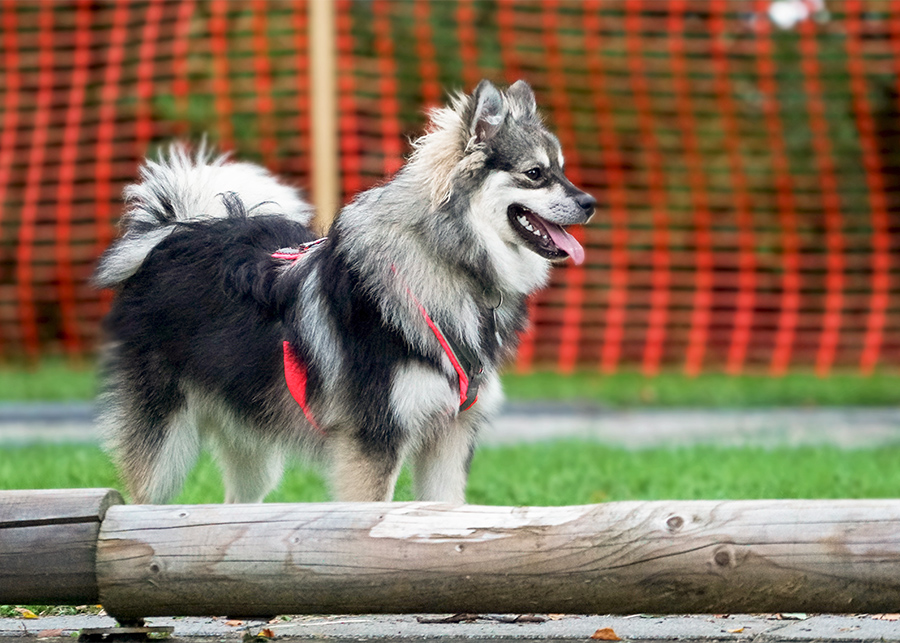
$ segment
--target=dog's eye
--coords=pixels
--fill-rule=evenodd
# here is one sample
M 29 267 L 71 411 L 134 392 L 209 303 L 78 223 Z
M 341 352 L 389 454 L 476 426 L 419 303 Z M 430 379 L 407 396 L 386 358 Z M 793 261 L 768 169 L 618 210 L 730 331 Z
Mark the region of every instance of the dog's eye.
M 534 167 L 524 172 L 525 176 L 527 176 L 530 180 L 535 181 L 540 180 L 543 176 L 543 170 L 539 167 Z

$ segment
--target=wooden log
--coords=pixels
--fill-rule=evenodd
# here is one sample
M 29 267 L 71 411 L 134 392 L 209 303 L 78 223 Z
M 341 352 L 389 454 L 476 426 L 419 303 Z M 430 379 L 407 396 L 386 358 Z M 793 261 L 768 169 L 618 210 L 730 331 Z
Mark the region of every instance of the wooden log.
M 102 526 L 98 550 L 98 578 L 102 605 L 117 617 L 176 615 L 456 612 L 665 613 L 709 613 L 782 611 L 845 612 L 896 611 L 900 605 L 900 500 L 628 502 L 554 508 L 465 506 L 455 507 L 433 503 L 192 506 L 112 506 Z
M 95 570 L 97 538 L 101 522 L 109 507 L 124 502 L 119 493 L 111 489 L 69 489 L 56 490 L 0 491 L 0 604 L 71 604 L 96 603 L 99 599 Z

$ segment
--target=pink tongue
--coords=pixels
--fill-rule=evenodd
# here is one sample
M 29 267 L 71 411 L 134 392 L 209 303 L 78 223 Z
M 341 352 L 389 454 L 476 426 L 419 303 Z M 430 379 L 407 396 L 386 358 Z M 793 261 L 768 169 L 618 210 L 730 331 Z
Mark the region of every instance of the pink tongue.
M 575 238 L 564 229 L 559 226 L 545 221 L 545 229 L 555 244 L 561 249 L 566 252 L 576 265 L 581 265 L 585 257 L 585 251 Z

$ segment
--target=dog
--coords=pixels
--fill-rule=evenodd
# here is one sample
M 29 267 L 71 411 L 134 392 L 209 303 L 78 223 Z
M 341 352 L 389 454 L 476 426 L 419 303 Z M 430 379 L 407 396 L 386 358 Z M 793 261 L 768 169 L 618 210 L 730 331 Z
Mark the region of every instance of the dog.
M 104 322 L 106 343 L 101 352 L 100 422 L 110 452 L 134 503 L 165 503 L 178 493 L 204 445 L 210 447 L 223 474 L 226 503 L 260 502 L 281 480 L 287 453 L 308 454 L 325 462 L 333 498 L 342 501 L 391 501 L 402 462 L 411 459 L 416 499 L 462 504 L 477 435 L 496 413 L 503 399 L 498 371 L 515 353 L 519 334 L 527 327 L 526 297 L 545 285 L 553 262 L 584 260 L 584 249 L 564 227 L 589 221 L 597 201 L 566 179 L 560 142 L 542 123 L 531 88 L 521 80 L 502 90 L 483 80 L 470 95 L 457 94 L 447 107 L 432 110 L 427 132 L 414 142 L 409 160 L 391 180 L 360 194 L 340 211 L 326 238 L 319 239 L 308 227 L 313 210 L 297 191 L 260 167 L 175 145 L 157 161 L 143 164 L 140 182 L 128 187 L 119 237 L 101 257 L 93 279 L 98 286 L 115 290 L 111 308 Z

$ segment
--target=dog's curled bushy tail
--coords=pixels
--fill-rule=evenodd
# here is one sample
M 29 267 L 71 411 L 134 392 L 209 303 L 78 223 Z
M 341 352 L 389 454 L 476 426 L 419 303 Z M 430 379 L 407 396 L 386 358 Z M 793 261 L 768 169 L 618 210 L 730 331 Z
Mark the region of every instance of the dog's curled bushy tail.
M 120 236 L 101 257 L 93 279 L 98 288 L 112 288 L 125 281 L 137 271 L 153 248 L 181 224 L 229 216 L 223 197 L 230 193 L 241 202 L 250 216 L 280 215 L 307 225 L 314 214 L 312 206 L 304 200 L 298 190 L 281 182 L 265 168 L 254 164 L 230 161 L 227 154 L 215 156 L 203 143 L 193 153 L 183 144 L 174 144 L 156 161 L 147 161 L 140 169 L 140 182 L 127 186 L 124 192 L 126 208 L 119 222 Z

